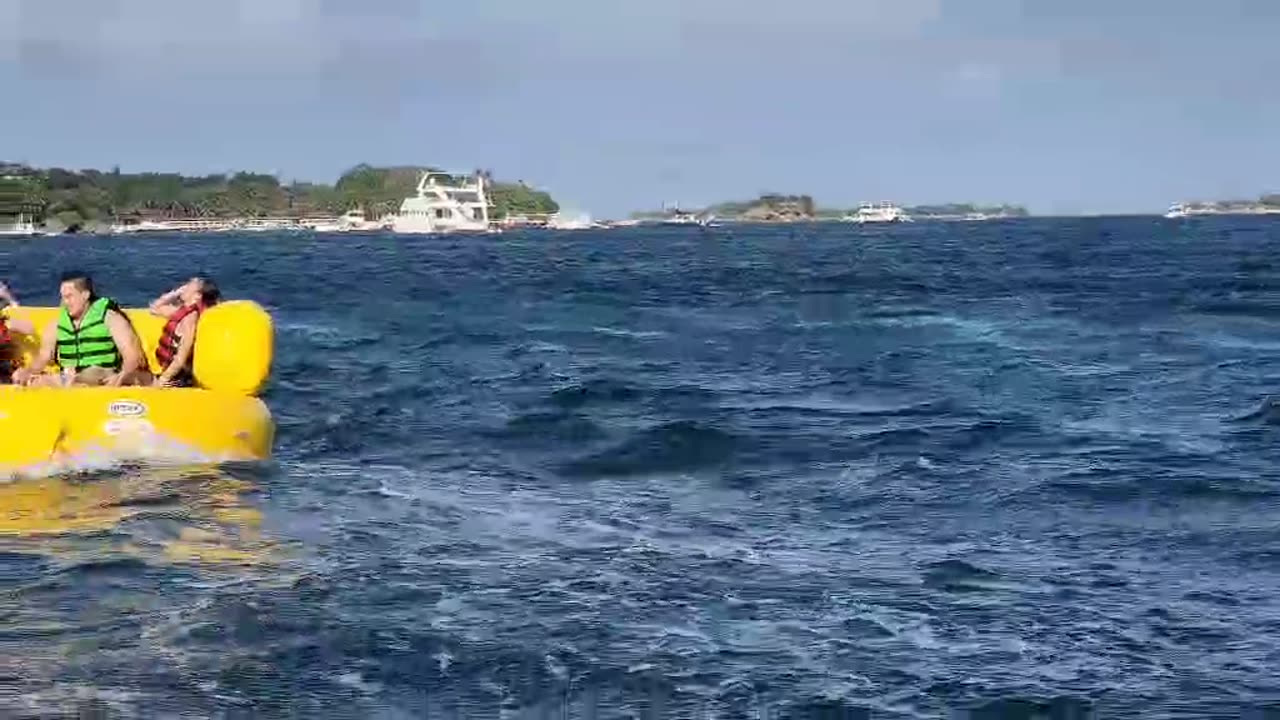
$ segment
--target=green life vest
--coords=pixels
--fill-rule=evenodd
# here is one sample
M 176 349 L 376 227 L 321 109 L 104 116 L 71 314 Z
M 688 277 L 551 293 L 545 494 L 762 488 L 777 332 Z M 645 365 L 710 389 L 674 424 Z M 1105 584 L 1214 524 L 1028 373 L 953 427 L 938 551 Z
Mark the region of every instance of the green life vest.
M 92 367 L 102 367 L 117 370 L 122 366 L 123 360 L 106 324 L 106 312 L 115 305 L 109 298 L 99 298 L 91 304 L 82 317 L 80 327 L 76 329 L 65 306 L 61 311 L 57 326 L 57 361 L 62 370 Z

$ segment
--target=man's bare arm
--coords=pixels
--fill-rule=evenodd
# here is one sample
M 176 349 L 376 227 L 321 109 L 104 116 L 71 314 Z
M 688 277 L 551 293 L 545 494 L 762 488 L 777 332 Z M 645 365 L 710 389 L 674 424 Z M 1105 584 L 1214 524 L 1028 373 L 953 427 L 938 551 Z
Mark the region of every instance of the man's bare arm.
M 24 318 L 19 318 L 11 317 L 6 319 L 7 326 L 12 330 L 24 335 L 30 336 L 35 334 L 36 330 L 34 325 L 31 321 Z
M 14 383 L 19 384 L 25 383 L 31 376 L 42 372 L 53 359 L 56 348 L 57 334 L 57 320 L 53 319 L 47 326 L 41 336 L 41 347 L 29 366 L 20 368 L 14 372 Z
M 113 340 L 122 358 L 122 364 L 119 371 L 119 375 L 129 375 L 140 368 L 142 362 L 140 341 L 135 331 L 125 316 L 117 311 L 108 311 L 105 320 Z

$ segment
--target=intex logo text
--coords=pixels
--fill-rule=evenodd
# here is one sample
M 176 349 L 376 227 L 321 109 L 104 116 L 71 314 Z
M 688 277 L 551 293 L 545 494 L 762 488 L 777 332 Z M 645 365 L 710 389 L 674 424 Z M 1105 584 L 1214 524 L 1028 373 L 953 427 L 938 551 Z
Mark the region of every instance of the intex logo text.
M 131 400 L 118 400 L 113 402 L 108 406 L 108 411 L 110 415 L 118 417 L 138 417 L 146 414 L 147 410 L 146 406 L 139 402 Z

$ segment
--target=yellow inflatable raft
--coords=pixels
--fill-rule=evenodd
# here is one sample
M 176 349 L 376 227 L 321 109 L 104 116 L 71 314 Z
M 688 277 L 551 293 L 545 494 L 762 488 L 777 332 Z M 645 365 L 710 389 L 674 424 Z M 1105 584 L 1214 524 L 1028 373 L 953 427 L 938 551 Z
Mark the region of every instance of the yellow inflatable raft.
M 65 469 L 106 465 L 134 459 L 201 463 L 269 459 L 274 437 L 274 424 L 266 406 L 258 397 L 270 375 L 273 352 L 273 327 L 268 313 L 250 301 L 227 301 L 207 310 L 201 317 L 193 367 L 197 388 L 107 387 L 18 387 L 0 384 L 0 476 L 57 473 Z M 152 371 L 159 374 L 153 354 L 165 322 L 142 308 L 125 310 L 140 338 Z M 41 333 L 58 314 L 58 307 L 6 307 L 5 316 L 30 320 Z M 29 363 L 39 348 L 40 338 L 16 335 L 24 364 Z

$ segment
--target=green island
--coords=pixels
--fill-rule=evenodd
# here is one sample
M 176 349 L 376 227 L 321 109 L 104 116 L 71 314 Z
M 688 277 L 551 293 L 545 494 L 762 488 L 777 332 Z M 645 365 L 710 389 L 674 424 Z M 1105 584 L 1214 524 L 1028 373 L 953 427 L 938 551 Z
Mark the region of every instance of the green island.
M 107 172 L 96 170 L 39 169 L 20 164 L 0 162 L 0 224 L 18 217 L 56 231 L 96 231 L 126 219 L 164 219 L 168 220 L 335 216 L 358 208 L 373 218 L 396 212 L 404 199 L 415 195 L 421 173 L 437 169 L 417 166 L 379 167 L 361 164 L 343 173 L 333 185 L 297 181 L 283 184 L 273 175 L 248 172 L 194 176 L 171 173 L 123 173 L 117 168 Z M 536 216 L 557 213 L 560 205 L 547 193 L 520 182 L 495 182 L 486 171 L 493 219 L 522 215 Z
M 679 215 L 713 216 L 721 220 L 748 222 L 793 222 L 837 220 L 856 214 L 857 208 L 831 208 L 819 207 L 810 195 L 766 193 L 753 200 L 724 202 L 693 210 L 681 210 L 643 211 L 632 213 L 631 217 L 638 220 L 653 220 Z M 910 217 L 924 219 L 962 219 L 978 217 L 993 218 L 1026 217 L 1030 214 L 1024 207 L 1015 205 L 983 205 L 971 203 L 951 203 L 947 204 L 908 206 L 901 209 Z
M 980 215 L 992 218 L 1028 217 L 1030 214 L 1025 207 L 1011 204 L 987 205 L 968 203 L 949 203 L 951 204 L 911 206 L 903 209 L 913 217 L 942 219 L 949 218 L 960 218 Z
M 1240 200 L 1196 201 L 1177 204 L 1185 214 L 1275 214 L 1280 213 L 1280 193 L 1262 194 L 1255 200 Z

